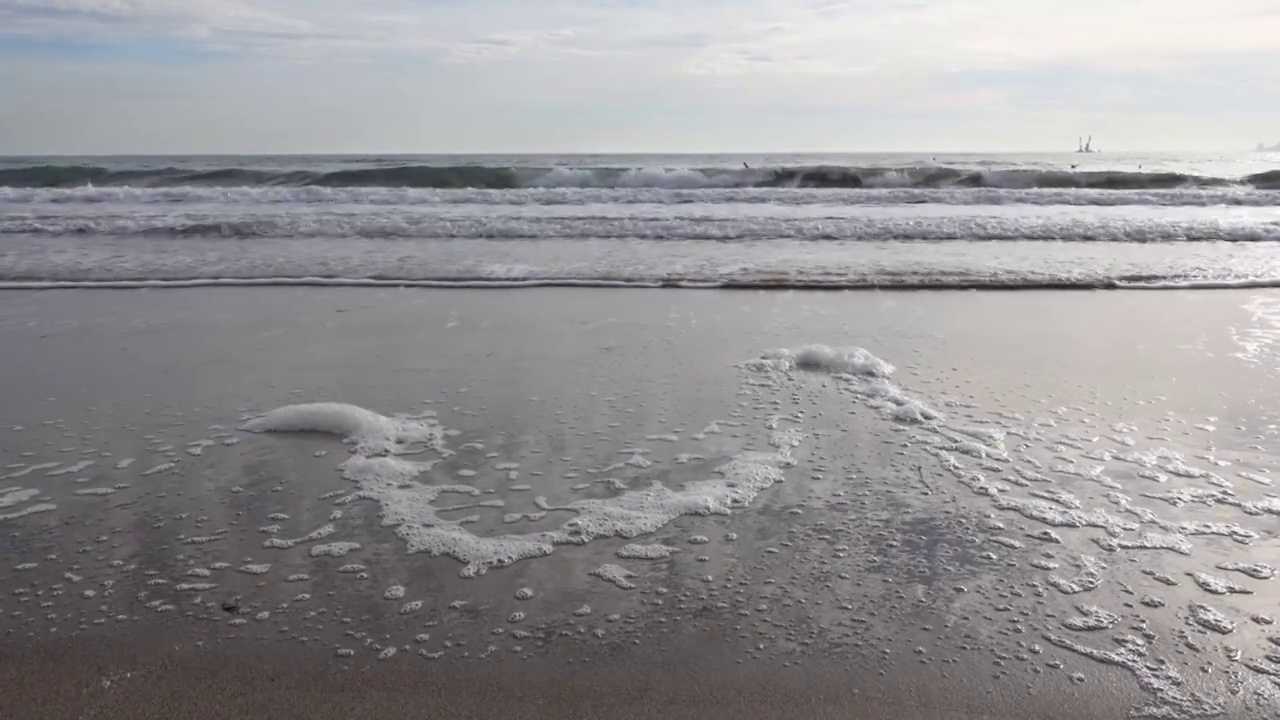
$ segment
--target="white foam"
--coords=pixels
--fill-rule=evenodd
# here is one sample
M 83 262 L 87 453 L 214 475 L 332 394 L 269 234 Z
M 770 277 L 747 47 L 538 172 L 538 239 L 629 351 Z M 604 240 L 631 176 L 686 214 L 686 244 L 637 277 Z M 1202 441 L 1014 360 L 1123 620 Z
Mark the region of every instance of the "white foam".
M 637 544 L 633 543 L 622 546 L 616 553 L 619 558 L 626 559 L 656 560 L 669 558 L 674 553 L 679 552 L 678 548 L 671 547 L 660 544 Z
M 242 573 L 252 575 L 263 575 L 269 572 L 271 568 L 271 564 L 245 564 L 236 569 Z
M 1100 570 L 1106 569 L 1106 565 L 1089 556 L 1081 555 L 1077 564 L 1081 572 L 1073 578 L 1064 578 L 1054 575 L 1047 578 L 1046 582 L 1064 594 L 1073 595 L 1091 591 L 1099 587 L 1103 581 Z
M 125 458 L 118 461 L 115 465 L 115 469 L 120 470 L 126 469 L 130 466 L 135 462 L 135 458 Z
M 1276 569 L 1268 564 L 1262 563 L 1247 564 L 1236 562 L 1224 562 L 1219 564 L 1215 567 L 1222 570 L 1239 572 L 1257 580 L 1267 580 L 1276 576 Z
M 387 454 L 402 451 L 410 444 L 423 443 L 439 452 L 444 450 L 444 430 L 431 416 L 417 416 L 387 417 L 354 405 L 328 402 L 284 406 L 242 424 L 241 429 L 251 432 L 317 432 L 342 436 L 345 442 L 353 445 L 353 452 L 365 455 Z
M 218 587 L 217 583 L 180 583 L 172 587 L 176 592 L 202 592 L 214 589 Z
M 1181 535 L 1175 534 L 1149 533 L 1135 538 L 1124 537 L 1120 538 L 1104 537 L 1093 538 L 1095 542 L 1105 550 L 1113 551 L 1129 549 L 1169 550 L 1185 556 L 1191 555 L 1193 548 L 1192 544 Z
M 1230 618 L 1221 612 L 1207 605 L 1193 602 L 1190 606 L 1191 619 L 1197 624 L 1209 630 L 1225 635 L 1234 632 L 1236 625 Z
M 336 532 L 335 527 L 331 524 L 327 524 L 301 538 L 291 539 L 271 538 L 263 543 L 263 548 L 282 549 L 289 549 L 305 543 L 312 542 L 331 536 Z M 278 532 L 280 526 L 269 526 L 261 529 L 265 532 L 270 531 Z
M 588 574 L 611 583 L 622 589 L 630 590 L 636 588 L 635 584 L 628 580 L 638 576 L 633 572 L 615 564 L 605 564 L 596 568 Z
M 1196 571 L 1188 573 L 1199 586 L 1207 592 L 1218 595 L 1237 594 L 1253 594 L 1252 590 L 1227 579 Z
M 1082 509 L 1082 504 L 1072 493 L 1057 489 L 1041 489 L 1039 490 L 1032 490 L 1028 494 L 1032 496 L 1050 501 L 1069 509 Z
M 808 345 L 795 350 L 781 349 L 767 352 L 758 360 L 748 363 L 749 367 L 787 372 L 798 369 L 834 375 L 838 374 L 857 375 L 886 378 L 894 373 L 895 368 L 863 348 L 857 347 L 832 348 L 824 345 Z
M 152 467 L 147 470 L 142 472 L 141 476 L 146 477 L 166 472 L 176 467 L 176 462 L 164 462 Z
M 1188 720 L 1218 716 L 1225 712 L 1225 707 L 1188 688 L 1170 662 L 1151 662 L 1149 645 L 1141 639 L 1133 636 L 1117 637 L 1118 649 L 1106 651 L 1085 646 L 1063 637 L 1046 633 L 1043 638 L 1053 645 L 1107 665 L 1124 668 L 1134 675 L 1143 691 L 1153 696 L 1154 700 L 1151 704 L 1138 706 L 1130 710 L 1129 717 L 1161 718 L 1165 720 Z
M 16 479 L 38 471 L 45 470 L 58 467 L 61 463 L 59 462 L 48 462 L 29 466 L 25 468 L 8 474 L 0 478 L 1 479 Z
M 1096 606 L 1080 604 L 1076 607 L 1081 616 L 1068 619 L 1062 623 L 1064 627 L 1076 631 L 1084 632 L 1106 630 L 1110 629 L 1120 622 L 1120 616 Z
M 47 473 L 46 476 L 53 477 L 76 473 L 81 471 L 95 464 L 94 460 L 85 460 L 72 465 L 60 468 Z
M 40 491 L 36 489 L 25 489 L 14 487 L 0 490 L 0 508 L 7 508 L 27 501 L 39 495 Z
M 1056 527 L 1069 527 L 1073 528 L 1094 527 L 1099 528 L 1114 536 L 1119 536 L 1122 532 L 1136 530 L 1138 525 L 1099 510 L 1091 511 L 1072 509 L 1063 509 L 1042 500 L 1014 498 L 996 494 L 992 499 L 993 504 L 999 509 L 1017 512 L 1025 517 Z
M 0 513 L 0 521 L 19 519 L 25 517 L 32 515 L 55 510 L 57 505 L 49 503 L 42 503 L 28 506 L 21 510 L 10 513 Z
M 412 481 L 433 463 L 416 463 L 392 456 L 372 457 L 361 452 L 386 450 L 389 442 L 354 441 L 356 453 L 340 466 L 343 476 L 359 486 L 352 498 L 376 500 L 381 506 L 382 525 L 396 527 L 396 534 L 406 542 L 410 553 L 450 556 L 464 563 L 461 575 L 471 576 L 524 559 L 549 555 L 556 544 L 582 544 L 600 538 L 617 536 L 631 538 L 655 531 L 682 515 L 728 514 L 734 509 L 747 506 L 762 491 L 784 479 L 782 469 L 796 464 L 789 447 L 799 442 L 800 436 L 789 432 L 780 440 L 785 447 L 774 453 L 743 452 L 715 470 L 717 478 L 689 482 L 676 491 L 658 483 L 608 499 L 583 499 L 564 506 L 539 509 L 572 512 L 577 516 L 555 530 L 524 535 L 480 537 L 462 527 L 464 521 L 443 519 L 433 504 L 442 493 L 480 494 L 470 486 L 428 485 Z M 379 433 L 386 429 L 380 415 L 366 411 L 353 414 L 328 408 L 314 419 L 308 410 L 262 416 L 280 421 L 258 425 L 259 429 L 315 427 L 330 419 L 340 432 L 364 432 L 352 426 L 352 416 Z M 432 433 L 443 435 L 440 425 L 432 425 Z
M 1054 544 L 1062 544 L 1063 540 L 1057 533 L 1052 530 L 1047 528 L 1043 528 L 1035 531 L 1028 532 L 1027 537 L 1049 543 Z
M 1238 471 L 1237 474 L 1240 477 L 1262 485 L 1269 486 L 1273 486 L 1273 481 L 1269 478 L 1259 474 L 1247 471 Z
M 354 542 L 335 542 L 327 544 L 313 546 L 309 552 L 309 556 L 314 557 L 326 556 L 333 557 L 340 557 L 345 555 L 352 551 L 360 549 L 361 545 Z

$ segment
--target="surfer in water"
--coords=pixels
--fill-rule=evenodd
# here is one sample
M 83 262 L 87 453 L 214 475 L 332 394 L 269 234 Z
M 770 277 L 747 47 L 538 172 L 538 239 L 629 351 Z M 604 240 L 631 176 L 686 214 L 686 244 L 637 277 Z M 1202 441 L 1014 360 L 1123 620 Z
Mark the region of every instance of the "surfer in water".
M 743 167 L 746 169 L 750 169 L 749 165 L 745 160 L 743 163 Z

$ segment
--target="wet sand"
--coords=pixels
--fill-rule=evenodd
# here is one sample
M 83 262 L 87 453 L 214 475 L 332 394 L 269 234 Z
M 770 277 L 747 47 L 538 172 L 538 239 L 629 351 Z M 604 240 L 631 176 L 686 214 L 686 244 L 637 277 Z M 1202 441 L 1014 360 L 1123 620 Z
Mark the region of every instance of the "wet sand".
M 1 513 L 49 499 L 58 509 L 1 522 L 0 715 L 16 717 L 658 717 L 1120 717 L 1152 697 L 1130 671 L 1053 646 L 1048 634 L 1106 650 L 1122 633 L 1149 634 L 1152 651 L 1231 717 L 1265 716 L 1277 696 L 1265 669 L 1278 593 L 1269 582 L 1214 568 L 1223 562 L 1276 563 L 1275 516 L 1215 501 L 1146 499 L 1177 487 L 1219 492 L 1212 479 L 1231 478 L 1231 501 L 1266 503 L 1274 489 L 1235 475 L 1242 470 L 1264 480 L 1277 467 L 1278 333 L 1260 308 L 1276 293 L 757 293 L 577 290 L 478 291 L 269 289 L 0 293 L 0 365 L 7 399 L 0 416 L 3 476 L 43 462 L 95 463 L 62 476 L 50 468 L 0 482 L 42 494 Z M 459 451 L 424 475 L 424 482 L 473 484 L 504 509 L 458 509 L 445 517 L 478 514 L 474 534 L 553 529 L 564 517 L 504 524 L 501 514 L 535 512 L 535 495 L 554 505 L 618 494 L 591 474 L 642 445 L 653 465 L 615 470 L 631 487 L 699 479 L 744 449 L 768 447 L 761 420 L 792 417 L 807 435 L 788 478 L 733 515 L 683 516 L 637 542 L 663 542 L 682 551 L 665 561 L 619 561 L 624 538 L 603 539 L 464 579 L 454 558 L 409 555 L 369 501 L 336 506 L 321 497 L 351 489 L 334 468 L 348 451 L 334 437 L 238 434 L 242 419 L 287 403 L 340 400 L 387 414 L 433 408 Z M 1154 527 L 1141 529 L 1184 537 L 1195 551 L 1104 550 L 1098 528 L 1054 528 L 1066 543 L 1049 549 L 1059 576 L 1075 577 L 1080 554 L 1098 555 L 1107 565 L 1106 582 L 1086 595 L 1065 595 L 1045 584 L 1045 547 L 1026 536 L 1046 526 L 991 502 L 943 470 L 920 430 L 888 421 L 831 376 L 808 374 L 763 379 L 734 367 L 770 349 L 810 343 L 864 346 L 899 367 L 895 382 L 964 423 L 1042 433 L 1022 450 L 1088 509 L 1128 519 L 1115 492 L 1169 520 L 1235 524 L 1255 534 L 1248 543 Z M 1195 472 L 1158 483 L 1140 477 L 1141 466 L 1100 458 L 1112 487 L 1087 474 L 1090 457 L 1126 449 L 1108 436 L 1178 450 Z M 337 540 L 359 542 L 360 550 L 336 559 L 262 547 L 268 537 L 299 538 L 339 512 Z M 1124 618 L 1100 633 L 1063 631 L 1081 603 L 1107 608 Z M 1189 621 L 1191 603 L 1212 603 L 1238 625 L 1227 637 Z M 588 575 L 606 561 L 637 571 L 637 590 L 625 592 Z M 1194 571 L 1229 577 L 1252 594 L 1206 594 L 1186 575 Z M 172 587 L 199 581 L 215 586 L 192 594 Z M 398 584 L 408 589 L 403 601 L 383 599 Z M 494 466 L 519 462 L 514 481 Z M 422 600 L 421 611 L 397 612 L 407 600 Z M 264 576 L 235 570 L 270 563 Z M 1066 458 L 1077 475 L 1051 471 Z M 1043 487 L 1010 485 L 1011 496 Z M 1159 594 L 1160 608 L 1137 602 Z M 141 474 L 174 459 L 173 469 Z

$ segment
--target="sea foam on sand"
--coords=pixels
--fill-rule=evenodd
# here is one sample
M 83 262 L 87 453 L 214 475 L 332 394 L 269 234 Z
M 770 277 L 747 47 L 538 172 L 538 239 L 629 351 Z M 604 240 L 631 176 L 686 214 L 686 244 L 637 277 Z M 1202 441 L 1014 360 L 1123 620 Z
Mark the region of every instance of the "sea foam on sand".
M 783 470 L 797 464 L 790 451 L 804 438 L 795 428 L 774 432 L 770 439 L 774 452 L 742 452 L 714 470 L 716 477 L 692 481 L 671 489 L 660 482 L 607 499 L 586 499 L 555 507 L 541 503 L 541 510 L 570 512 L 576 515 L 554 531 L 485 537 L 472 533 L 461 522 L 440 517 L 435 501 L 442 494 L 480 495 L 480 490 L 466 485 L 428 485 L 415 479 L 432 468 L 435 462 L 410 461 L 396 455 L 424 442 L 443 457 L 453 453 L 444 445 L 445 430 L 432 416 L 388 417 L 357 406 L 334 403 L 315 403 L 283 406 L 245 423 L 241 429 L 253 432 L 318 432 L 342 435 L 354 454 L 338 467 L 345 478 L 358 486 L 350 498 L 372 500 L 380 503 L 382 525 L 396 528 L 395 533 L 407 543 L 409 552 L 452 557 L 465 564 L 461 575 L 472 576 L 525 559 L 549 555 L 557 544 L 581 545 L 605 537 L 633 538 L 654 532 L 682 515 L 724 515 L 750 504 L 762 491 L 784 480 Z
M 942 414 L 906 392 L 889 379 L 895 371 L 894 366 L 861 347 L 832 348 L 824 345 L 807 345 L 794 350 L 779 349 L 766 352 L 759 358 L 742 364 L 749 370 L 764 373 L 790 373 L 797 370 L 829 375 L 843 381 L 844 388 L 894 421 L 917 424 L 941 420 Z
M 436 450 L 443 449 L 443 428 L 429 415 L 415 416 L 387 417 L 354 405 L 328 402 L 283 406 L 245 423 L 241 429 L 252 432 L 314 432 L 341 435 L 344 441 L 353 445 L 353 452 L 362 455 L 392 454 L 412 443 L 424 443 Z

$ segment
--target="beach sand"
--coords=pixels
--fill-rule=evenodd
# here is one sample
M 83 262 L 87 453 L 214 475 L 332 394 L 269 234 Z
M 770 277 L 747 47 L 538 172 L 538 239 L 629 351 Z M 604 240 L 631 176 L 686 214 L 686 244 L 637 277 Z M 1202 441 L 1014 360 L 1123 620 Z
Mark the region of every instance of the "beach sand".
M 1280 294 L 1259 291 L 818 293 L 544 289 L 501 291 L 259 288 L 0 293 L 1 465 L 0 498 L 16 487 L 8 514 L 45 502 L 57 508 L 0 522 L 0 718 L 492 717 L 1114 718 L 1148 706 L 1174 717 L 1274 715 L 1276 581 L 1215 567 L 1226 562 L 1277 564 L 1273 486 L 1280 422 Z M 482 536 L 557 529 L 570 515 L 559 509 L 540 519 L 502 519 L 591 497 L 606 501 L 656 481 L 671 487 L 706 478 L 745 451 L 770 451 L 774 430 L 793 428 L 802 436 L 785 479 L 729 515 L 684 515 L 633 541 L 679 548 L 668 560 L 618 559 L 625 537 L 601 539 L 463 579 L 456 559 L 409 553 L 370 499 L 334 505 L 354 488 L 335 468 L 349 453 L 336 436 L 238 433 L 243 420 L 285 404 L 346 402 L 383 414 L 436 411 L 454 452 L 417 479 L 429 485 L 468 484 L 480 495 L 442 495 L 439 514 Z M 769 350 L 814 344 L 862 347 L 898 367 L 892 382 L 948 418 L 941 434 L 888 418 L 867 387 L 822 371 L 760 372 L 740 365 Z M 1050 525 L 999 500 L 1045 490 L 1070 494 L 1082 512 L 1133 523 L 1132 527 Z M 945 468 L 944 455 L 1003 485 L 993 494 Z M 637 573 L 626 591 L 589 574 L 606 562 Z M 1219 610 L 1234 626 L 1226 635 L 1195 622 L 1196 603 Z M 270 538 L 300 538 L 329 524 L 335 534 L 285 550 L 262 546 Z M 1105 543 L 1148 535 L 1179 549 L 1108 549 Z M 362 546 L 343 557 L 312 557 L 307 548 L 336 540 Z M 1190 572 L 1228 579 L 1246 593 L 1206 591 Z M 1114 456 L 1161 449 L 1148 466 Z M 1100 627 L 1074 630 L 1063 623 L 1092 616 Z M 1053 576 L 1088 588 L 1067 594 Z M 1051 528 L 1062 544 L 1030 537 Z

